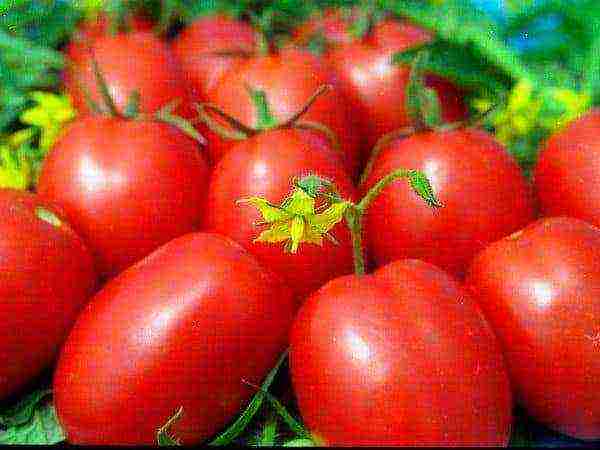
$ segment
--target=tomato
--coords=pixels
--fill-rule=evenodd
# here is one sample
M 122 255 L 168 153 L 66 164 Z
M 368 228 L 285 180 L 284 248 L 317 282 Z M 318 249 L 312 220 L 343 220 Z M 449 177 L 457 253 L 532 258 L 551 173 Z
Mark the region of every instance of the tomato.
M 428 178 L 435 193 L 444 206 L 435 210 L 424 203 L 406 183 L 398 182 L 384 189 L 381 195 L 372 203 L 365 216 L 364 227 L 369 249 L 378 265 L 406 257 L 422 259 L 435 264 L 457 275 L 462 275 L 471 258 L 489 243 L 501 238 L 524 226 L 534 218 L 534 206 L 530 187 L 513 158 L 487 133 L 473 129 L 460 129 L 452 131 L 430 131 L 416 134 L 406 139 L 398 139 L 382 150 L 375 160 L 373 169 L 363 186 L 364 191 L 385 175 L 400 168 L 421 170 Z
M 600 345 L 600 300 L 598 293 L 600 282 L 600 230 L 580 220 L 562 217 L 543 219 L 510 236 L 491 245 L 477 256 L 469 270 L 467 280 L 503 346 L 513 386 L 520 402 L 535 419 L 559 431 L 581 439 L 600 439 L 600 360 L 598 356 Z
M 311 296 L 300 310 L 292 328 L 290 350 L 291 375 L 301 414 L 317 442 L 329 445 L 390 445 L 435 446 L 506 445 L 510 436 L 512 403 L 507 373 L 498 343 L 475 302 L 449 275 L 432 265 L 416 260 L 404 260 L 391 263 L 371 275 L 342 277 L 331 281 Z
M 0 306 L 2 318 L 0 337 L 0 357 L 3 363 L 0 368 L 0 397 L 4 398 L 20 389 L 53 361 L 62 343 L 84 304 L 93 294 L 96 284 L 92 258 L 82 241 L 65 221 L 58 216 L 57 209 L 33 194 L 0 188 Z
M 208 94 L 209 101 L 223 109 L 227 113 L 247 125 L 254 126 L 258 120 L 257 111 L 251 97 L 248 92 L 248 87 L 265 92 L 272 113 L 279 121 L 284 121 L 297 112 L 316 91 L 320 87 L 327 84 L 334 85 L 334 91 L 321 96 L 302 118 L 308 121 L 318 122 L 330 128 L 338 137 L 345 154 L 345 163 L 349 171 L 355 175 L 358 171 L 358 131 L 352 125 L 351 114 L 340 91 L 336 87 L 336 80 L 329 68 L 308 52 L 289 50 L 277 55 L 259 56 L 250 59 L 240 67 L 225 74 Z M 214 163 L 234 145 L 236 141 L 225 141 L 214 136 L 211 141 L 209 134 L 211 159 Z
M 540 203 L 542 213 L 547 216 L 562 215 L 583 219 L 600 227 L 600 186 L 598 182 L 600 174 L 600 109 L 595 109 L 572 123 L 564 130 L 556 134 L 550 138 L 540 156 L 534 175 L 534 183 Z
M 409 117 L 405 108 L 405 93 L 409 76 L 409 67 L 393 64 L 392 59 L 393 54 L 431 41 L 431 35 L 426 31 L 407 22 L 390 19 L 386 19 L 374 24 L 370 32 L 362 39 L 351 38 L 349 27 L 356 19 L 355 14 L 345 14 L 338 10 L 328 10 L 322 19 L 314 18 L 296 32 L 296 39 L 301 42 L 316 33 L 321 32 L 326 41 L 330 44 L 325 54 L 326 59 L 334 68 L 340 82 L 344 94 L 349 100 L 361 128 L 366 159 L 372 148 L 380 137 L 396 129 L 410 125 Z M 448 81 L 431 74 L 426 76 L 426 85 L 435 89 L 441 101 L 443 119 L 448 123 L 466 118 L 467 112 L 460 91 Z
M 172 126 L 160 122 L 89 116 L 73 123 L 50 151 L 42 167 L 38 188 L 40 195 L 55 202 L 63 208 L 69 221 L 90 247 L 95 256 L 98 269 L 105 278 L 114 275 L 173 238 L 197 229 L 203 213 L 208 174 L 208 168 L 194 141 Z
M 187 27 L 173 40 L 172 47 L 175 54 L 180 60 L 184 73 L 188 78 L 194 90 L 194 97 L 196 101 L 202 101 L 206 99 L 207 93 L 227 71 L 243 63 L 244 59 L 252 55 L 256 50 L 259 37 L 257 33 L 250 24 L 221 15 L 214 15 L 200 18 Z
M 210 180 L 205 226 L 209 229 L 227 235 L 249 250 L 266 266 L 281 276 L 295 292 L 299 301 L 330 279 L 340 275 L 352 272 L 352 250 L 349 233 L 344 224 L 339 224 L 331 231 L 340 244 L 335 245 L 326 239 L 322 247 L 306 243 L 296 254 L 286 253 L 281 244 L 252 242 L 262 231 L 254 224 L 262 218 L 257 210 L 247 205 L 235 206 L 236 200 L 253 196 L 262 197 L 278 205 L 289 195 L 295 178 L 310 174 L 317 174 L 333 182 L 344 198 L 353 199 L 357 195 L 349 177 L 341 166 L 340 160 L 324 139 L 311 131 L 301 130 L 276 130 L 263 133 L 240 143 L 224 156 L 214 169 Z
M 66 91 L 72 96 L 73 102 L 78 111 L 86 113 L 90 111 L 86 98 L 86 91 L 90 93 L 91 98 L 98 103 L 102 104 L 92 63 L 92 58 L 96 59 L 99 68 L 106 81 L 110 93 L 119 109 L 123 112 L 132 93 L 137 90 L 141 97 L 140 112 L 151 113 L 176 100 L 180 103 L 175 112 L 189 118 L 194 114 L 191 103 L 190 91 L 177 61 L 166 44 L 149 32 L 139 31 L 125 34 L 121 33 L 114 36 L 107 35 L 98 37 L 90 42 L 86 51 L 75 51 L 63 77 Z
M 183 417 L 173 425 L 173 434 L 185 444 L 200 442 L 220 430 L 243 406 L 255 390 L 244 382 L 260 384 L 287 344 L 287 334 L 293 318 L 293 303 L 289 290 L 237 244 L 222 236 L 204 233 L 192 233 L 173 240 L 108 283 L 81 314 L 62 351 L 54 378 L 54 391 L 57 414 L 69 442 L 76 444 L 126 444 L 149 445 L 155 443 L 156 431 L 179 407 L 183 407 Z

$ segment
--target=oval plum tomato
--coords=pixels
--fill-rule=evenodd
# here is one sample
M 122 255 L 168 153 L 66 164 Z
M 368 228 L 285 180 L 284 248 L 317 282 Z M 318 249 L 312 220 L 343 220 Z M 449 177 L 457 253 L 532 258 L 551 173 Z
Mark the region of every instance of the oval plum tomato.
M 182 406 L 184 415 L 172 427 L 173 434 L 185 444 L 197 443 L 219 431 L 243 407 L 254 391 L 247 383 L 260 384 L 287 345 L 287 336 L 293 317 L 293 301 L 289 290 L 241 247 L 225 237 L 204 233 L 192 233 L 173 240 L 108 283 L 81 314 L 62 351 L 54 379 L 55 402 L 59 421 L 63 425 L 68 441 L 75 444 L 125 444 L 150 445 L 155 443 L 157 429 Z
M 600 230 L 576 218 L 543 218 L 520 231 L 489 246 L 475 258 L 468 272 L 467 281 L 503 346 L 511 380 L 519 401 L 532 417 L 557 430 L 581 439 L 600 439 L 600 298 L 598 294 L 600 283 Z
M 197 229 L 203 212 L 208 180 L 208 168 L 194 141 L 172 126 L 160 122 L 89 116 L 73 123 L 50 151 L 42 168 L 38 188 L 40 195 L 60 205 L 76 231 L 83 237 L 95 256 L 98 269 L 104 277 L 112 276 L 143 257 L 159 246 L 176 237 Z
M 452 131 L 430 131 L 416 134 L 408 138 L 395 140 L 381 151 L 374 161 L 373 168 L 362 187 L 365 191 L 382 177 L 398 168 L 416 169 L 422 171 L 429 179 L 436 195 L 444 206 L 435 210 L 426 205 L 407 184 L 396 183 L 384 189 L 381 195 L 375 199 L 365 214 L 365 230 L 368 246 L 378 265 L 405 257 L 422 259 L 435 264 L 456 275 L 462 275 L 471 258 L 488 244 L 517 230 L 535 218 L 531 189 L 515 161 L 488 133 L 473 129 L 459 129 Z
M 387 265 L 371 275 L 342 277 L 331 281 L 310 297 L 300 310 L 292 328 L 290 352 L 291 375 L 301 414 L 318 443 L 330 445 L 390 445 L 435 446 L 506 445 L 509 439 L 512 417 L 512 402 L 507 373 L 498 343 L 475 302 L 449 275 L 432 265 L 416 260 L 402 260 Z
M 564 130 L 559 132 L 550 138 L 541 154 L 534 175 L 534 183 L 540 203 L 542 213 L 547 216 L 563 215 L 583 219 L 595 225 L 600 226 L 600 167 L 600 109 L 596 109 L 573 122 Z
M 193 96 L 196 101 L 205 101 L 208 92 L 227 71 L 240 64 L 257 50 L 258 34 L 250 24 L 221 15 L 202 17 L 195 21 L 183 30 L 172 42 L 172 47 L 175 54 L 179 59 L 184 73 L 187 77 L 194 92 Z
M 259 56 L 249 59 L 245 64 L 225 74 L 208 94 L 208 100 L 241 122 L 250 126 L 257 124 L 258 112 L 248 91 L 248 87 L 265 92 L 273 116 L 280 121 L 284 121 L 300 110 L 306 102 L 321 86 L 329 84 L 334 86 L 334 90 L 318 98 L 309 110 L 302 116 L 303 120 L 317 122 L 328 127 L 337 135 L 345 154 L 346 167 L 355 175 L 358 171 L 358 132 L 352 124 L 351 112 L 346 105 L 344 98 L 336 87 L 336 80 L 331 70 L 314 56 L 307 52 L 295 50 L 288 50 L 277 55 Z M 211 159 L 214 163 L 234 145 L 236 141 L 227 141 L 209 134 Z
M 0 335 L 0 357 L 3 363 L 0 368 L 0 398 L 4 398 L 21 388 L 53 361 L 83 305 L 93 294 L 96 284 L 92 258 L 82 241 L 65 221 L 57 215 L 56 208 L 33 194 L 5 189 L 0 189 L 0 299 L 2 323 Z
M 179 105 L 175 111 L 182 116 L 190 118 L 193 114 L 190 91 L 176 59 L 166 44 L 149 32 L 121 33 L 114 36 L 101 36 L 91 41 L 87 51 L 77 52 L 67 66 L 64 76 L 65 88 L 72 97 L 74 105 L 79 112 L 89 113 L 90 109 L 86 97 L 86 91 L 96 103 L 102 103 L 92 62 L 94 57 L 107 84 L 110 93 L 119 109 L 124 110 L 132 93 L 138 91 L 141 97 L 140 112 L 151 113 L 172 102 L 178 101 Z
M 329 45 L 325 47 L 325 57 L 335 70 L 344 94 L 349 99 L 352 110 L 356 114 L 363 133 L 364 160 L 366 159 L 372 148 L 380 137 L 396 129 L 410 125 L 409 117 L 405 108 L 405 93 L 409 77 L 409 67 L 393 64 L 392 59 L 393 53 L 426 43 L 432 38 L 428 32 L 405 21 L 394 20 L 389 18 L 374 24 L 370 31 L 361 39 L 351 38 L 350 26 L 356 19 L 356 14 L 348 14 L 340 10 L 329 10 L 321 19 L 317 16 L 301 30 L 295 33 L 300 42 L 319 32 Z M 435 89 L 441 102 L 443 121 L 454 122 L 465 118 L 467 114 L 460 90 L 446 80 L 431 74 L 425 77 L 426 85 Z
M 214 169 L 210 180 L 205 227 L 230 237 L 254 254 L 265 266 L 281 276 L 294 291 L 299 301 L 330 279 L 352 272 L 352 251 L 349 232 L 343 224 L 339 224 L 331 230 L 340 245 L 336 245 L 326 240 L 322 247 L 315 245 L 305 245 L 295 254 L 286 253 L 282 245 L 254 242 L 262 230 L 255 225 L 261 218 L 257 210 L 247 205 L 235 206 L 237 200 L 253 196 L 262 197 L 273 203 L 279 204 L 289 195 L 295 178 L 310 174 L 318 174 L 334 183 L 344 198 L 354 199 L 356 194 L 350 178 L 344 170 L 337 156 L 324 139 L 310 131 L 289 129 L 264 132 L 240 143 L 224 156 Z

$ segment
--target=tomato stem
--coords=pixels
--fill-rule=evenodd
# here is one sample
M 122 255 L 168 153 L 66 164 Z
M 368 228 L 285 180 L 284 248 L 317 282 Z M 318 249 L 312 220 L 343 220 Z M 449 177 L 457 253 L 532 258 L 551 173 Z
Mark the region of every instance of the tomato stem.
M 351 235 L 353 250 L 353 256 L 354 270 L 356 275 L 364 275 L 366 272 L 365 265 L 365 261 L 363 253 L 362 236 L 362 220 L 363 212 L 354 204 L 347 209 L 345 216 L 346 222 L 350 231 Z

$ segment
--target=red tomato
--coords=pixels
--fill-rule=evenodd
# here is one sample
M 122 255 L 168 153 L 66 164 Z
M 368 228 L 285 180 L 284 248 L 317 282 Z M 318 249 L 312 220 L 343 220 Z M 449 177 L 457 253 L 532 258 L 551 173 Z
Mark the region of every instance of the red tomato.
M 92 296 L 96 283 L 92 259 L 82 240 L 78 237 L 68 224 L 56 215 L 56 208 L 33 194 L 0 188 L 0 301 L 2 312 L 2 325 L 0 335 L 0 358 L 3 362 L 0 368 L 0 397 L 4 398 L 24 386 L 43 369 L 51 364 L 84 303 Z
M 173 240 L 107 284 L 82 313 L 63 349 L 54 378 L 55 403 L 59 420 L 65 430 L 68 441 L 75 444 L 126 444 L 149 445 L 155 443 L 156 431 L 179 407 L 183 407 L 183 415 L 173 428 L 173 434 L 187 444 L 200 442 L 222 429 L 244 405 L 255 391 L 243 381 L 259 384 L 285 348 L 293 314 L 293 302 L 289 290 L 237 244 L 222 236 L 195 232 Z
M 555 429 L 581 439 L 600 439 L 600 298 L 597 293 L 600 286 L 600 230 L 578 219 L 564 218 L 543 219 L 512 235 L 491 245 L 476 257 L 468 273 L 467 282 L 474 292 L 504 348 L 512 383 L 520 402 L 534 418 Z
M 434 191 L 445 207 L 435 210 L 425 204 L 406 183 L 397 182 L 386 188 L 372 204 L 365 216 L 365 231 L 370 251 L 379 265 L 405 257 L 422 259 L 435 264 L 457 275 L 461 275 L 473 256 L 489 243 L 501 238 L 524 226 L 534 218 L 534 208 L 530 187 L 513 158 L 487 133 L 470 128 L 451 131 L 430 131 L 397 140 L 383 150 L 376 159 L 371 173 L 363 186 L 363 192 L 387 174 L 400 168 L 421 170 L 428 178 Z
M 178 130 L 164 123 L 139 120 L 128 120 L 106 117 L 88 117 L 75 122 L 55 145 L 45 160 L 39 182 L 38 193 L 55 202 L 63 208 L 69 221 L 89 245 L 96 258 L 98 268 L 103 276 L 111 277 L 171 239 L 196 229 L 203 213 L 208 174 L 207 165 L 194 142 Z
M 352 272 L 352 250 L 349 233 L 344 224 L 339 224 L 331 231 L 339 242 L 337 246 L 326 240 L 322 246 L 303 244 L 296 254 L 285 253 L 282 244 L 252 243 L 262 230 L 254 224 L 262 218 L 255 208 L 245 205 L 236 206 L 234 202 L 239 199 L 255 196 L 263 197 L 273 203 L 280 204 L 292 190 L 292 182 L 294 178 L 310 174 L 317 174 L 332 181 L 344 198 L 353 199 L 356 195 L 351 180 L 343 169 L 336 155 L 323 139 L 309 131 L 293 130 L 276 130 L 263 133 L 240 143 L 224 156 L 214 169 L 210 182 L 206 220 L 206 227 L 229 236 L 253 253 L 264 265 L 280 275 L 293 289 L 300 300 L 332 278 Z
M 173 40 L 172 47 L 175 54 L 181 62 L 183 70 L 194 90 L 194 100 L 199 101 L 205 101 L 208 92 L 227 71 L 243 63 L 244 59 L 256 51 L 258 39 L 258 34 L 250 24 L 221 15 L 200 18 L 187 27 Z
M 408 115 L 405 108 L 405 93 L 409 75 L 409 67 L 393 64 L 391 59 L 394 53 L 431 41 L 431 35 L 426 31 L 407 22 L 387 19 L 375 24 L 370 32 L 362 39 L 351 38 L 349 27 L 356 19 L 355 14 L 346 14 L 338 10 L 329 10 L 322 18 L 316 17 L 310 21 L 295 34 L 300 43 L 320 31 L 329 44 L 326 56 L 338 76 L 344 94 L 348 99 L 362 129 L 366 159 L 372 148 L 381 136 L 398 128 L 410 125 Z M 462 93 L 448 81 L 430 74 L 426 79 L 426 85 L 435 89 L 441 101 L 443 118 L 447 123 L 463 119 L 468 115 L 462 99 Z
M 543 214 L 548 216 L 557 215 L 563 215 L 579 218 L 600 226 L 600 164 L 600 109 L 596 109 L 570 124 L 567 128 L 551 137 L 541 155 L 534 174 L 535 185 Z
M 499 347 L 492 332 L 475 303 L 453 279 L 435 266 L 416 260 L 396 261 L 367 277 L 347 276 L 333 280 L 310 297 L 301 309 L 292 328 L 290 354 L 292 380 L 302 416 L 318 442 L 329 445 L 390 445 L 435 446 L 506 445 L 510 436 L 512 403 L 507 373 Z
M 257 111 L 248 92 L 248 87 L 265 92 L 273 115 L 280 121 L 286 120 L 300 109 L 319 87 L 328 84 L 336 86 L 336 81 L 330 69 L 308 52 L 289 50 L 278 55 L 258 56 L 249 60 L 243 65 L 225 74 L 208 94 L 209 101 L 223 109 L 227 113 L 247 125 L 254 126 L 257 122 Z M 352 125 L 351 112 L 348 108 L 343 97 L 338 89 L 334 87 L 334 91 L 322 95 L 302 118 L 306 120 L 320 123 L 327 126 L 338 136 L 345 154 L 346 167 L 355 175 L 358 171 L 358 132 Z M 236 142 L 223 140 L 213 135 L 210 148 L 211 160 L 216 163 Z
M 177 61 L 166 44 L 149 32 L 138 31 L 126 34 L 121 33 L 114 36 L 102 36 L 90 41 L 87 51 L 75 51 L 64 75 L 64 82 L 67 92 L 72 96 L 75 107 L 82 112 L 90 112 L 86 99 L 86 90 L 90 93 L 93 100 L 102 104 L 97 85 L 97 80 L 92 68 L 92 57 L 95 58 L 108 86 L 110 93 L 121 112 L 126 106 L 132 92 L 137 90 L 141 96 L 140 108 L 141 112 L 151 113 L 176 100 L 181 102 L 176 112 L 190 118 L 193 114 L 189 89 Z

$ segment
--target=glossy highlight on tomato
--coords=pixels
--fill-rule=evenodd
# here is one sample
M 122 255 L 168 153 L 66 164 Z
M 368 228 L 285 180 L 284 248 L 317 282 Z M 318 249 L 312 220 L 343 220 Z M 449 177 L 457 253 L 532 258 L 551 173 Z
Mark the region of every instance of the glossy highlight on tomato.
M 534 174 L 534 183 L 540 203 L 542 214 L 546 216 L 564 215 L 585 220 L 600 227 L 600 165 L 600 109 L 595 109 L 568 125 L 567 128 L 555 134 L 549 139 L 541 153 Z
M 518 400 L 532 417 L 551 428 L 580 439 L 600 439 L 600 360 L 598 356 L 600 341 L 600 300 L 598 293 L 600 282 L 600 229 L 578 219 L 562 217 L 540 219 L 520 231 L 489 246 L 475 258 L 469 270 L 466 281 L 502 344 L 511 378 Z
M 333 182 L 344 198 L 355 199 L 356 193 L 352 182 L 342 166 L 340 157 L 322 136 L 311 131 L 287 129 L 264 132 L 242 142 L 228 152 L 214 168 L 210 181 L 205 220 L 205 227 L 228 236 L 238 242 L 259 259 L 265 266 L 281 276 L 284 281 L 293 289 L 300 301 L 327 281 L 335 277 L 352 272 L 352 250 L 348 229 L 340 222 L 331 232 L 340 245 L 325 240 L 322 247 L 315 245 L 305 245 L 295 254 L 285 253 L 283 245 L 258 242 L 252 242 L 263 230 L 255 224 L 262 219 L 257 210 L 247 205 L 235 205 L 236 200 L 254 196 L 261 197 L 275 204 L 281 203 L 290 193 L 294 179 L 311 174 L 319 175 Z
M 54 391 L 57 414 L 69 442 L 75 444 L 110 444 L 151 445 L 155 442 L 157 429 L 182 406 L 184 415 L 173 426 L 171 432 L 184 444 L 198 443 L 210 437 L 226 425 L 255 392 L 247 383 L 260 384 L 287 345 L 287 334 L 293 318 L 293 301 L 289 290 L 241 247 L 223 236 L 205 233 L 192 233 L 173 240 L 108 283 L 91 302 L 79 318 L 64 347 L 54 376 Z
M 374 161 L 373 168 L 362 187 L 363 193 L 385 175 L 399 168 L 420 170 L 427 176 L 437 197 L 443 203 L 443 208 L 431 209 L 406 183 L 396 183 L 386 188 L 366 212 L 364 226 L 368 248 L 378 266 L 402 258 L 418 258 L 435 264 L 455 275 L 461 276 L 474 255 L 488 244 L 518 230 L 534 219 L 534 202 L 530 186 L 515 161 L 491 135 L 477 129 L 458 129 L 449 131 L 430 131 L 414 134 L 408 138 L 395 140 L 381 151 Z
M 96 276 L 91 255 L 81 239 L 64 220 L 55 206 L 30 193 L 5 189 L 0 189 L 0 300 L 0 313 L 2 320 L 0 335 L 0 358 L 4 362 L 0 367 L 0 399 L 16 392 L 52 363 L 77 316 L 96 288 Z
M 131 120 L 100 116 L 90 116 L 72 123 L 46 157 L 39 180 L 38 191 L 41 196 L 60 205 L 73 227 L 86 241 L 94 255 L 98 269 L 104 278 L 112 277 L 163 244 L 176 237 L 198 229 L 203 212 L 209 174 L 207 165 L 196 142 L 171 125 L 148 120 Z
M 368 445 L 458 446 L 481 445 L 502 446 L 508 443 L 512 419 L 512 401 L 506 368 L 496 339 L 473 299 L 447 274 L 433 265 L 416 260 L 394 261 L 371 275 L 342 277 L 331 281 L 311 296 L 301 308 L 292 328 L 290 348 L 290 363 L 292 379 L 302 417 L 318 443 L 335 446 Z

